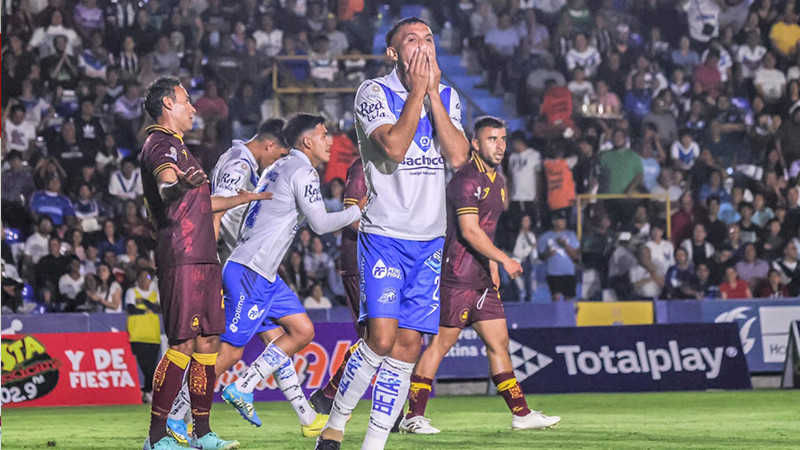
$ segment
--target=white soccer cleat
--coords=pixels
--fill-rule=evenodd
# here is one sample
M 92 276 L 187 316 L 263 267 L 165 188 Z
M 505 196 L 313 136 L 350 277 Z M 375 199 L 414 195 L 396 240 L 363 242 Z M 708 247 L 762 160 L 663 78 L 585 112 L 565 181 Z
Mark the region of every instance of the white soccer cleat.
M 440 433 L 440 430 L 430 425 L 430 419 L 423 416 L 415 416 L 410 418 L 404 418 L 401 422 L 399 426 L 400 431 L 405 433 L 422 434 L 435 434 Z
M 522 416 L 512 415 L 512 430 L 545 429 L 550 428 L 558 424 L 562 419 L 558 416 L 547 416 L 538 411 L 531 411 L 528 415 Z

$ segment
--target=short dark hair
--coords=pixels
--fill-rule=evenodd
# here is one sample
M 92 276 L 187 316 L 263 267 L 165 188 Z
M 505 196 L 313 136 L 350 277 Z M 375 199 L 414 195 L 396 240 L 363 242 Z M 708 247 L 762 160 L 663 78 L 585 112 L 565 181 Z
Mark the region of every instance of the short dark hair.
M 15 104 L 11 107 L 10 111 L 10 115 L 13 115 L 18 112 L 26 113 L 26 109 L 24 105 L 20 104 Z
M 180 79 L 172 76 L 166 76 L 158 79 L 149 86 L 145 94 L 144 108 L 153 120 L 157 121 L 162 114 L 163 100 L 164 97 L 169 97 L 176 101 L 174 89 L 181 85 Z
M 400 20 L 395 23 L 387 33 L 385 37 L 386 48 L 391 47 L 391 43 L 394 37 L 402 26 L 418 23 L 424 24 L 429 27 L 429 24 L 420 18 L 418 17 L 408 17 Z
M 477 137 L 479 132 L 484 128 L 506 128 L 505 122 L 501 119 L 491 116 L 487 116 L 478 117 L 474 122 L 473 127 L 473 136 Z
M 265 121 L 260 127 L 256 136 L 256 139 L 261 140 L 269 139 L 271 138 L 277 141 L 282 147 L 289 147 L 290 145 L 286 143 L 283 130 L 286 124 L 284 120 L 279 118 L 276 118 Z
M 283 130 L 283 136 L 290 147 L 295 147 L 299 138 L 308 131 L 312 130 L 317 126 L 325 123 L 325 119 L 323 116 L 304 113 L 299 113 L 294 116 L 288 121 Z

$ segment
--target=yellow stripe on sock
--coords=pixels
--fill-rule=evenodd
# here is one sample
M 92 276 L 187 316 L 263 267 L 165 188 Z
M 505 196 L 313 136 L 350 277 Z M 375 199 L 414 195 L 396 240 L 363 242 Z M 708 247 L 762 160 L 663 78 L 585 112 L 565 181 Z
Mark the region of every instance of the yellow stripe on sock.
M 498 392 L 499 391 L 505 391 L 510 389 L 515 385 L 517 384 L 517 380 L 516 378 L 512 378 L 510 379 L 502 382 L 497 385 Z
M 410 386 L 410 390 L 413 391 L 426 390 L 430 391 L 431 389 L 431 385 L 429 384 L 417 382 L 412 382 Z
M 192 358 L 201 364 L 208 366 L 214 366 L 216 363 L 218 353 L 205 354 L 203 353 L 193 353 Z
M 172 349 L 168 349 L 165 354 L 165 357 L 170 361 L 175 364 L 182 369 L 185 369 L 188 365 L 190 361 L 190 357 L 176 350 Z

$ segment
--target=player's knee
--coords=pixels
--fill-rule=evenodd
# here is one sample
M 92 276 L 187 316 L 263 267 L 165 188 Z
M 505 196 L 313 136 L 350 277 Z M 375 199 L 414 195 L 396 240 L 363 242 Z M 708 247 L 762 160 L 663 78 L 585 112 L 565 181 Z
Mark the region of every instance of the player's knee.
M 195 341 L 190 339 L 176 344 L 172 344 L 168 347 L 179 352 L 185 355 L 190 356 L 195 350 Z
M 298 339 L 302 342 L 304 346 L 312 342 L 314 338 L 315 334 L 315 330 L 313 325 L 310 321 L 304 324 L 299 328 L 298 333 Z
M 488 353 L 501 353 L 508 352 L 509 342 L 508 335 L 503 337 L 499 337 L 492 339 L 492 341 L 486 343 L 486 348 Z
M 388 356 L 391 352 L 395 344 L 395 336 L 391 336 L 387 334 L 380 335 L 374 334 L 375 335 L 370 335 L 367 344 L 372 351 L 381 356 Z
M 211 335 L 207 336 L 200 336 L 196 338 L 195 343 L 195 352 L 200 353 L 208 354 L 215 353 L 219 352 L 220 346 L 220 339 L 219 335 Z

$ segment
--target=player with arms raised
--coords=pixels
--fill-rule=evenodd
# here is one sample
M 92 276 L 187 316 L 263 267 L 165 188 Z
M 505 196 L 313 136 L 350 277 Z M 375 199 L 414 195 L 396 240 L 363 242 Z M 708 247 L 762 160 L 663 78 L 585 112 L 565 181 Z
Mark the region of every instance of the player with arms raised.
M 476 149 L 472 154 L 470 163 L 456 173 L 447 187 L 447 228 L 441 289 L 441 315 L 438 335 L 434 336 L 418 361 L 411 379 L 409 411 L 400 426 L 401 431 L 420 434 L 434 434 L 439 432 L 424 415 L 432 382 L 442 359 L 456 342 L 462 329 L 471 324 L 485 344 L 493 381 L 504 398 L 512 414 L 512 430 L 549 428 L 561 421 L 558 416 L 549 417 L 528 408 L 524 395 L 514 375 L 508 350 L 509 341 L 504 310 L 497 290 L 499 286 L 498 264 L 502 264 L 507 273 L 514 279 L 522 273 L 522 267 L 493 244 L 496 227 L 505 202 L 505 180 L 495 169 L 505 155 L 507 134 L 504 122 L 494 117 L 483 117 L 476 120 L 473 129 L 472 147 Z
M 216 250 L 212 213 L 223 211 L 250 201 L 270 198 L 268 193 L 257 194 L 241 191 L 230 197 L 211 197 L 206 175 L 182 140 L 183 133 L 190 130 L 195 111 L 184 88 L 176 78 L 162 77 L 149 85 L 145 98 L 145 109 L 158 124 L 147 128 L 149 135 L 141 152 L 143 189 L 149 217 L 157 232 L 156 265 L 164 325 L 169 347 L 155 371 L 149 435 L 145 442 L 145 449 L 165 449 L 182 448 L 173 437 L 167 436 L 166 421 L 174 400 L 181 387 L 185 371 L 188 366 L 194 431 L 193 446 L 204 449 L 238 449 L 238 442 L 221 440 L 209 427 L 209 417 L 215 380 L 214 366 L 219 348 L 219 337 L 225 326 L 221 293 L 222 287 L 221 272 Z
M 312 341 L 315 329 L 298 297 L 276 273 L 297 231 L 299 223 L 306 219 L 317 234 L 330 233 L 358 220 L 361 216 L 361 207 L 354 205 L 335 213 L 327 213 L 321 195 L 319 177 L 315 167 L 329 160 L 331 143 L 322 116 L 299 114 L 289 121 L 283 131 L 285 139 L 293 147 L 288 156 L 277 161 L 259 179 L 256 192 L 273 192 L 273 200 L 252 203 L 245 215 L 238 242 L 223 269 L 223 279 L 227 329 L 221 338 L 223 344 L 218 371 L 223 372 L 240 360 L 245 344 L 257 333 L 267 344 L 265 350 L 235 382 L 225 387 L 222 396 L 250 423 L 260 427 L 261 422 L 253 407 L 253 392 L 257 384 L 275 372 L 280 386 L 286 377 L 292 377 L 293 392 L 287 394 L 303 426 L 303 434 L 307 436 L 319 434 L 327 417 L 316 413 L 309 405 L 299 386 L 290 357 Z M 274 327 L 273 323 L 280 325 L 285 332 L 270 343 L 266 334 Z
M 440 84 L 441 73 L 437 63 L 433 36 L 427 24 L 419 18 L 407 18 L 396 23 L 386 35 L 387 54 L 396 64 L 391 75 L 366 81 L 359 88 L 355 99 L 356 123 L 369 200 L 360 224 L 358 240 L 358 258 L 361 288 L 360 320 L 366 322 L 367 334 L 349 359 L 332 407 L 330 418 L 317 442 L 317 449 L 339 449 L 347 419 L 377 372 L 368 431 L 362 444 L 365 449 L 382 449 L 406 399 L 412 371 L 421 349 L 421 333 L 438 333 L 439 287 L 442 251 L 446 226 L 445 203 L 445 160 L 456 169 L 467 161 L 469 149 L 460 121 L 461 111 L 457 93 L 451 88 Z

